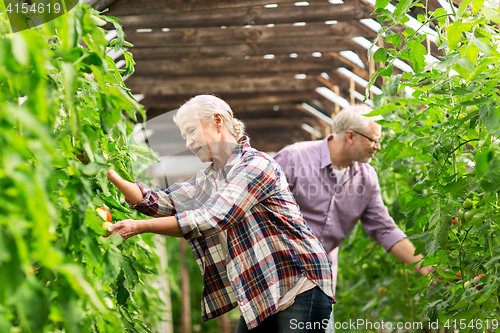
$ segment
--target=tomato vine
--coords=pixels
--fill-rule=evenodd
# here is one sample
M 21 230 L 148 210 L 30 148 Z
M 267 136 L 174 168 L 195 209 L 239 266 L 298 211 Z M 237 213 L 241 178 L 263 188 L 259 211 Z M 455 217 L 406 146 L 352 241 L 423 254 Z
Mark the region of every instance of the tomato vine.
M 117 18 L 103 16 L 87 5 L 77 5 L 71 11 L 41 26 L 12 34 L 6 12 L 1 7 L 0 32 L 0 184 L 4 195 L 0 196 L 0 332 L 151 332 L 160 319 L 162 303 L 153 287 L 159 264 L 155 238 L 146 235 L 124 243 L 117 237 L 103 238 L 96 207 L 108 207 L 116 220 L 133 217 L 119 191 L 107 185 L 106 172 L 111 166 L 126 178 L 136 177 L 140 166 L 157 160 L 148 150 L 136 144 L 131 136 L 137 112 L 145 113 L 126 87 L 122 78 L 133 73 L 133 58 L 125 49 L 124 35 Z M 123 54 L 127 64 L 120 70 L 108 53 L 112 49 Z M 108 21 L 116 25 L 117 36 L 108 42 L 106 31 L 100 27 Z

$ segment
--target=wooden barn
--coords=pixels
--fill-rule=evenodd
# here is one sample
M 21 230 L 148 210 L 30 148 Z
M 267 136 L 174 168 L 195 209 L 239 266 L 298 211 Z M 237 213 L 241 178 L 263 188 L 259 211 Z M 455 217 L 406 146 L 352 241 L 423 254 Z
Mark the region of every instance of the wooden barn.
M 253 147 L 263 151 L 274 152 L 293 142 L 323 138 L 330 130 L 331 117 L 343 107 L 353 103 L 363 103 L 366 85 L 375 69 L 375 63 L 369 61 L 369 49 L 381 25 L 372 18 L 374 0 L 313 0 L 305 1 L 283 0 L 165 0 L 153 1 L 121 0 L 88 0 L 90 5 L 120 19 L 128 41 L 135 46 L 130 49 L 136 62 L 136 72 L 125 82 L 147 110 L 148 129 L 157 133 L 149 137 L 152 148 L 162 156 L 187 153 L 183 141 L 169 117 L 154 119 L 176 109 L 192 96 L 208 93 L 215 94 L 228 102 L 237 117 L 245 122 Z M 371 95 L 380 93 L 381 78 L 372 90 Z M 433 8 L 441 7 L 439 0 L 431 0 Z M 407 71 L 402 61 L 397 71 Z M 439 53 L 432 42 L 433 54 Z M 165 134 L 176 131 L 175 135 Z

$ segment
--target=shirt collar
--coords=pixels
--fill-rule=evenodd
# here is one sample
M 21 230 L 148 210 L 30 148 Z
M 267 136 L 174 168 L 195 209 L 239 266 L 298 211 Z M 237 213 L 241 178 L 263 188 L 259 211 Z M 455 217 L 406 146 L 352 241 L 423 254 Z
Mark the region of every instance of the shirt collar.
M 223 172 L 226 173 L 241 159 L 244 152 L 251 148 L 250 143 L 250 138 L 245 135 L 240 138 L 237 143 L 230 156 L 229 157 L 227 162 L 223 169 Z M 220 171 L 215 163 L 211 163 L 205 170 L 205 176 L 214 171 Z
M 323 169 L 330 165 L 332 165 L 331 161 L 329 148 L 328 146 L 328 142 L 333 139 L 334 135 L 335 134 L 331 134 L 322 140 L 322 142 L 320 148 L 320 156 L 321 160 L 320 163 L 320 168 Z M 358 172 L 359 168 L 359 163 L 355 161 L 353 161 L 347 166 L 347 170 L 348 172 L 351 168 L 352 169 L 354 174 Z
M 328 143 L 331 139 L 333 139 L 334 134 L 329 134 L 326 138 L 322 140 L 322 142 L 320 146 L 320 159 L 321 157 L 320 165 L 321 169 L 323 169 L 332 164 L 331 161 Z

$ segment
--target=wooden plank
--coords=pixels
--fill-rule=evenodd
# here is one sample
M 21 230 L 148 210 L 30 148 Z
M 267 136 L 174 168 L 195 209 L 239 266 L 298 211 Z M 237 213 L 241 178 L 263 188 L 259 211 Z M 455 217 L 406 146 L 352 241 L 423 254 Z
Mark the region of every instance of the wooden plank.
M 304 113 L 296 108 L 296 104 L 290 103 L 281 103 L 275 112 L 274 108 L 279 105 L 275 104 L 257 104 L 235 105 L 230 105 L 235 117 L 242 120 L 250 119 L 269 118 L 292 117 L 304 116 Z M 162 108 L 156 108 L 154 107 L 147 110 L 148 115 L 158 114 L 162 114 L 171 110 L 166 111 L 166 109 Z
M 174 29 L 169 31 L 135 32 L 128 32 L 126 36 L 127 41 L 133 44 L 135 48 L 157 46 L 165 46 L 172 47 L 193 45 L 207 45 L 218 44 L 216 45 L 247 43 L 277 43 L 282 44 L 302 40 L 322 40 L 326 38 L 330 41 L 336 40 L 349 39 L 362 36 L 368 39 L 374 38 L 376 34 L 374 31 L 359 23 L 353 22 L 340 22 L 336 24 L 326 24 L 322 22 L 320 23 L 308 23 L 302 26 L 298 26 L 291 24 L 282 24 L 271 27 L 264 25 L 251 26 L 247 28 L 243 27 L 213 28 Z
M 88 0 L 84 2 L 84 3 L 90 6 L 99 11 L 101 11 L 106 8 L 110 6 L 112 3 L 116 1 L 117 0 Z
M 305 123 L 313 123 L 316 121 L 309 117 L 299 117 L 295 118 L 270 118 L 252 119 L 248 119 L 244 121 L 247 128 L 256 128 L 261 129 L 268 128 L 266 129 L 272 128 L 277 130 L 281 127 L 301 127 Z
M 133 93 L 140 94 L 173 95 L 182 95 L 208 93 L 248 93 L 270 91 L 294 91 L 313 90 L 321 85 L 316 78 L 296 79 L 293 76 L 285 75 L 280 76 L 264 77 L 248 77 L 244 78 L 230 77 L 212 77 L 186 78 L 168 79 L 144 77 L 145 76 L 132 76 L 127 81 L 127 86 L 131 89 Z
M 317 73 L 345 66 L 347 61 L 341 61 L 333 56 L 328 56 L 316 57 L 304 55 L 296 58 L 291 58 L 288 56 L 278 56 L 272 59 L 266 59 L 255 56 L 248 59 L 242 58 L 205 58 L 195 59 L 187 61 L 183 60 L 157 59 L 140 61 L 136 65 L 134 74 L 139 76 L 160 75 L 176 76 L 181 75 L 237 74 L 238 73 L 272 73 L 276 74 L 288 72 L 289 73 Z M 366 72 L 364 76 L 369 75 Z
M 109 8 L 108 15 L 116 16 L 131 15 L 137 15 L 163 13 L 202 10 L 213 10 L 227 8 L 234 8 L 254 6 L 264 6 L 270 3 L 281 5 L 286 4 L 292 4 L 298 1 L 296 0 L 240 0 L 236 1 L 232 0 L 159 0 L 152 1 L 146 0 L 120 0 L 114 2 Z M 310 0 L 307 2 L 327 2 L 324 0 Z
M 297 6 L 293 4 L 285 4 L 275 8 L 266 8 L 262 6 L 223 9 L 204 11 L 194 11 L 171 13 L 160 13 L 156 12 L 148 15 L 139 15 L 135 14 L 127 16 L 118 16 L 125 30 L 131 30 L 148 28 L 152 29 L 173 28 L 222 27 L 253 25 L 282 24 L 286 23 L 305 22 L 309 23 L 316 22 L 322 22 L 334 20 L 339 21 L 352 21 L 370 17 L 372 11 L 366 3 L 360 3 L 355 1 L 351 1 L 343 4 L 332 4 L 328 2 L 315 2 L 311 3 L 307 6 Z
M 287 103 L 301 103 L 308 100 L 313 99 L 320 95 L 315 90 L 311 90 L 307 91 L 293 92 L 286 91 L 264 92 L 246 94 L 222 93 L 216 95 L 226 101 L 231 107 L 246 105 L 263 105 Z M 167 96 L 147 94 L 141 103 L 143 105 L 148 109 L 155 107 L 157 108 L 161 108 L 173 110 L 180 107 L 184 103 L 197 94 Z
M 287 103 L 283 103 L 279 105 L 275 104 L 268 104 L 264 105 L 260 104 L 250 105 L 241 105 L 243 106 L 233 105 L 232 109 L 234 113 L 234 116 L 242 120 L 250 119 L 269 118 L 295 117 L 304 116 L 304 113 L 295 106 L 300 104 Z
M 349 40 L 332 40 L 325 39 L 314 41 L 304 41 L 291 43 L 275 44 L 260 44 L 252 43 L 228 45 L 183 46 L 169 47 L 159 47 L 137 48 L 131 49 L 135 60 L 152 59 L 191 59 L 211 57 L 234 57 L 257 56 L 263 56 L 269 54 L 280 55 L 284 54 L 288 55 L 294 53 L 300 55 L 310 55 L 314 52 L 328 53 L 329 52 L 338 52 L 346 50 L 351 50 L 357 53 L 363 61 L 367 61 L 367 54 L 366 50 L 357 44 Z
M 335 113 L 336 104 L 330 100 L 321 95 L 307 103 L 309 104 L 320 111 L 324 113 L 328 116 L 330 116 Z
M 218 96 L 227 102 L 233 110 L 235 109 L 260 105 L 279 105 L 289 103 L 299 104 L 317 98 L 320 96 L 315 90 L 306 91 L 288 92 L 284 91 L 270 92 L 265 92 L 246 94 L 218 94 Z M 141 102 L 147 109 L 147 115 L 148 119 L 152 119 L 160 115 L 178 108 L 196 94 L 190 95 L 176 95 L 172 96 L 150 95 L 146 95 Z

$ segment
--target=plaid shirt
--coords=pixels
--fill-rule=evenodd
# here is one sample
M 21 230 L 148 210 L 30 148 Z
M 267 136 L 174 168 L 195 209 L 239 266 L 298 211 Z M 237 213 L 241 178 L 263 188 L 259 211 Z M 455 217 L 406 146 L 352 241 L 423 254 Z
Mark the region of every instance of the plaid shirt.
M 176 215 L 185 239 L 189 240 L 190 246 L 203 275 L 202 316 L 204 321 L 220 316 L 238 305 L 249 329 L 253 328 L 278 309 L 278 302 L 303 275 L 318 285 L 324 293 L 334 300 L 333 295 L 331 264 L 321 244 L 306 224 L 290 191 L 286 179 L 279 166 L 272 158 L 252 148 L 247 137 L 242 137 L 223 169 L 216 169 L 214 164 L 186 182 L 174 184 L 165 190 L 149 189 L 143 184 L 138 183 L 145 197 L 133 207 L 146 215 L 158 217 Z M 218 234 L 227 231 L 227 257 L 223 252 Z

